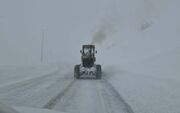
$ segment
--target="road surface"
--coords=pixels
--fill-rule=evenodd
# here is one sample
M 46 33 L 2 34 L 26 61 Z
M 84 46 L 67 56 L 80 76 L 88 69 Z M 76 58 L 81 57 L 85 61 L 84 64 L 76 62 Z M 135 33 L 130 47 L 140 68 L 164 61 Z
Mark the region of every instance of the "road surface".
M 72 75 L 72 73 L 69 73 L 63 74 L 59 72 L 55 72 L 50 74 L 24 81 L 9 85 L 8 86 L 0 87 L 0 101 L 12 105 L 30 107 L 43 108 L 48 109 L 52 109 L 57 111 L 73 113 L 133 113 L 133 110 L 131 108 L 125 101 L 118 92 L 114 89 L 110 83 L 108 83 L 105 77 L 101 80 L 93 80 L 89 79 L 75 80 Z

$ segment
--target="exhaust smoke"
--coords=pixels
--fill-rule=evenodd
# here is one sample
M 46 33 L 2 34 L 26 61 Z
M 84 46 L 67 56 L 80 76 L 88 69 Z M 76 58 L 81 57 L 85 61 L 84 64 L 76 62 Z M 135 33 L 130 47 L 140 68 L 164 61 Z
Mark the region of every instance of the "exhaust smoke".
M 103 44 L 104 41 L 108 38 L 110 38 L 110 36 L 117 32 L 118 29 L 117 28 L 119 22 L 118 13 L 118 12 L 115 5 L 117 4 L 114 1 L 111 8 L 109 8 L 108 15 L 107 13 L 105 17 L 103 21 L 102 19 L 102 23 L 99 26 L 95 33 L 93 35 L 92 39 L 91 44 L 97 44 L 95 45 L 99 44 L 99 45 Z
M 117 24 L 116 20 L 115 22 L 116 19 L 109 19 L 109 20 L 102 22 L 104 23 L 100 25 L 99 29 L 97 29 L 97 30 L 94 34 L 92 39 L 91 44 L 99 44 L 99 45 L 103 43 L 106 39 L 117 31 L 117 29 L 115 28 Z

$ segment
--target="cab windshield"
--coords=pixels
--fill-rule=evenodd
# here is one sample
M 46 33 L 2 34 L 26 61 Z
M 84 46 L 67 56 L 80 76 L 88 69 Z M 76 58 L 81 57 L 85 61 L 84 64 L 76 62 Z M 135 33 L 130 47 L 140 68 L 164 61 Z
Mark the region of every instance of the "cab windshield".
M 84 48 L 84 51 L 83 51 L 85 55 L 90 56 L 88 55 L 93 55 L 94 53 L 94 49 L 90 47 L 88 47 Z

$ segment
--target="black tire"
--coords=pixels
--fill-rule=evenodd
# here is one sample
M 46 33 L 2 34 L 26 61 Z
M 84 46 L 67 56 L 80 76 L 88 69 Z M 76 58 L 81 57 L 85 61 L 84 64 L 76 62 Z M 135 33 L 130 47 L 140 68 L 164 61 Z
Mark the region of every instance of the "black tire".
M 80 65 L 75 65 L 74 70 L 74 78 L 79 79 L 80 77 Z
M 102 74 L 101 65 L 96 65 L 96 79 L 101 79 L 102 78 Z

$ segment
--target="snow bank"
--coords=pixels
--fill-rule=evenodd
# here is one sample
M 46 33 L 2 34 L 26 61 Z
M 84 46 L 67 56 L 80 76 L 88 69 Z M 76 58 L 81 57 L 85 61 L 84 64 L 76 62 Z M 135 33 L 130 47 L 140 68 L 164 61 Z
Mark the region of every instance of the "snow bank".
M 12 84 L 26 80 L 34 78 L 45 75 L 52 73 L 58 70 L 59 69 L 58 66 L 39 65 L 37 66 L 1 66 L 0 69 L 0 87 L 1 87 Z

